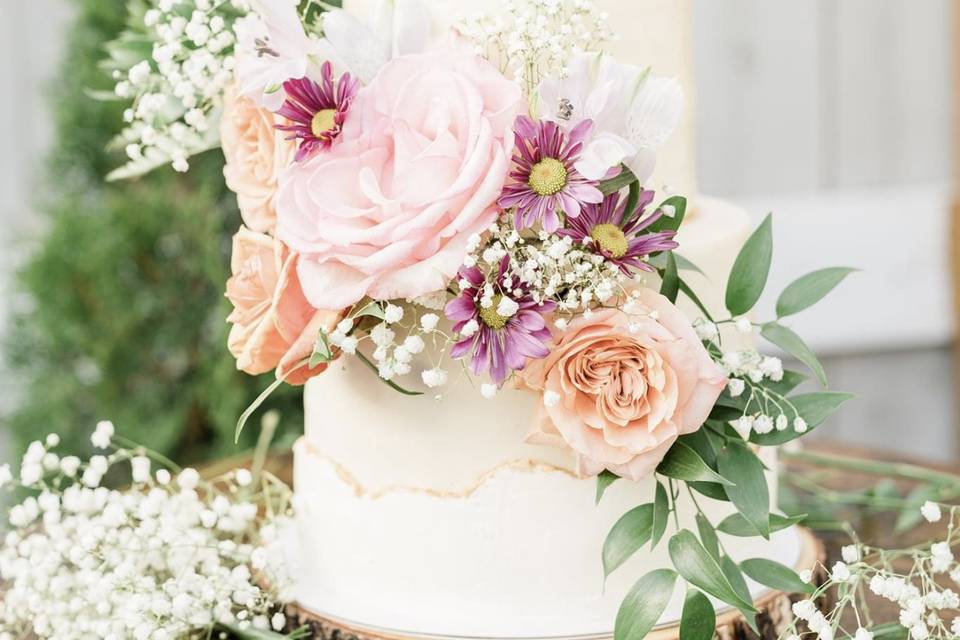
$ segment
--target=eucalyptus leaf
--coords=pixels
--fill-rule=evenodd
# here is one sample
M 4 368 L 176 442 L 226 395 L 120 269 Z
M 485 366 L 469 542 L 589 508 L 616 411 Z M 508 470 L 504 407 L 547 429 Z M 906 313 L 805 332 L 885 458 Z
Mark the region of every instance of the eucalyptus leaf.
M 702 513 L 698 513 L 695 518 L 698 532 L 701 541 L 705 548 L 714 558 L 719 560 L 720 556 L 719 542 L 717 536 L 715 528 L 713 526 Z
M 691 271 L 704 275 L 704 273 L 697 265 L 674 250 L 673 252 L 679 271 Z M 658 269 L 663 269 L 666 265 L 666 252 L 661 252 L 651 256 L 647 263 Z
M 653 532 L 654 506 L 651 502 L 632 509 L 619 518 L 608 534 L 603 545 L 602 558 L 605 579 L 650 540 Z
M 670 557 L 677 572 L 693 586 L 745 612 L 757 613 L 751 602 L 740 597 L 727 579 L 716 559 L 711 556 L 690 531 L 684 529 L 675 534 L 668 543 Z
M 597 484 L 596 489 L 595 504 L 599 504 L 605 492 L 620 477 L 606 469 L 597 476 Z
M 672 196 L 663 201 L 656 210 L 665 212 L 672 208 L 673 212 L 672 216 L 665 213 L 647 228 L 648 232 L 653 233 L 667 231 L 677 231 L 680 227 L 685 217 L 687 206 L 687 199 L 682 196 Z
M 733 481 L 734 485 L 725 487 L 725 492 L 740 514 L 765 538 L 769 538 L 770 533 L 769 490 L 763 464 L 756 455 L 745 446 L 731 442 L 719 452 L 717 463 L 718 469 L 723 476 Z
M 252 627 L 242 627 L 238 625 L 230 624 L 219 625 L 238 640 L 287 640 L 290 636 L 264 629 L 259 629 Z M 296 636 L 300 638 L 305 636 Z
M 789 593 L 802 593 L 811 594 L 815 590 L 813 586 L 801 580 L 794 570 L 775 561 L 763 558 L 754 558 L 745 560 L 739 564 L 744 574 L 745 574 L 756 582 L 773 589 Z
M 625 204 L 620 226 L 622 227 L 628 223 L 633 217 L 636 211 L 642 191 L 643 190 L 638 179 L 630 183 L 627 198 Z
M 707 482 L 687 482 L 688 486 L 692 489 L 705 496 L 715 500 L 729 502 L 729 500 L 724 489 L 724 486 L 717 483 Z
M 604 180 L 599 183 L 598 188 L 604 196 L 606 196 L 620 191 L 633 183 L 637 182 L 637 178 L 630 169 L 625 166 L 621 166 L 621 170 L 619 174 L 611 178 Z
M 738 537 L 753 537 L 760 534 L 756 528 L 746 520 L 743 515 L 739 513 L 734 513 L 723 520 L 716 526 L 717 530 L 725 534 Z M 770 513 L 769 526 L 771 533 L 785 529 L 797 524 L 805 519 L 805 515 L 786 516 L 778 514 Z
M 689 589 L 685 597 L 680 623 L 679 640 L 712 640 L 716 631 L 716 614 L 712 603 L 703 593 L 695 589 Z
M 827 379 L 824 369 L 813 352 L 793 330 L 775 322 L 764 325 L 761 329 L 761 334 L 766 340 L 779 347 L 801 362 L 811 370 L 823 387 L 827 387 Z
M 729 479 L 710 468 L 697 452 L 682 440 L 677 440 L 669 450 L 657 468 L 657 472 L 664 476 L 679 480 L 691 482 L 714 482 L 724 485 L 729 485 L 733 484 Z
M 779 297 L 776 306 L 776 312 L 778 317 L 793 315 L 814 305 L 828 294 L 850 274 L 858 270 L 853 268 L 841 267 L 834 267 L 819 270 L 805 275 L 794 281 L 786 287 Z
M 653 515 L 653 520 L 651 542 L 651 549 L 655 548 L 659 543 L 665 532 L 669 515 L 669 499 L 665 488 L 661 482 L 657 481 L 656 485 Z
M 667 263 L 662 273 L 660 274 L 662 279 L 660 293 L 672 303 L 675 303 L 679 292 L 679 278 L 677 264 L 672 252 L 667 252 Z
M 927 485 L 920 485 L 912 490 L 905 498 L 906 503 L 899 513 L 894 526 L 895 531 L 899 533 L 908 530 L 912 528 L 921 521 L 923 517 L 920 510 L 921 506 L 928 500 L 937 501 L 939 497 L 940 493 L 937 488 Z
M 722 571 L 732 587 L 742 600 L 751 601 L 751 594 L 746 581 L 740 568 L 730 557 L 725 555 L 721 558 L 719 563 Z
M 652 571 L 640 578 L 630 590 L 620 606 L 615 623 L 614 640 L 643 640 L 656 625 L 672 597 L 677 577 L 676 573 L 669 569 L 661 569 Z
M 807 431 L 802 434 L 797 432 L 791 424 L 787 429 L 763 434 L 752 433 L 749 441 L 762 446 L 779 446 L 802 436 L 822 424 L 844 403 L 853 398 L 853 394 L 838 392 L 815 392 L 791 397 L 789 401 L 796 410 L 797 414 L 804 419 L 807 425 Z
M 728 281 L 725 299 L 726 307 L 733 316 L 740 316 L 750 311 L 759 299 L 767 282 L 772 256 L 773 241 L 772 236 L 772 218 L 769 214 L 745 243 L 738 255 L 732 268 Z
M 697 307 L 707 320 L 711 322 L 715 322 L 713 316 L 695 292 L 682 278 L 678 278 L 678 287 Z

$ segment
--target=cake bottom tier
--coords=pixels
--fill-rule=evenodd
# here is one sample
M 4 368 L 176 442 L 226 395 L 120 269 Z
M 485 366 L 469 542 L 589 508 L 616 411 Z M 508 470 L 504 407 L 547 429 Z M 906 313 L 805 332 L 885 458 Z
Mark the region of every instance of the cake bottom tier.
M 670 565 L 665 539 L 653 552 L 647 546 L 604 581 L 600 554 L 607 534 L 618 518 L 634 507 L 653 500 L 654 484 L 618 481 L 609 488 L 599 505 L 595 505 L 596 481 L 576 478 L 567 470 L 520 459 L 492 469 L 467 490 L 454 494 L 399 487 L 369 493 L 343 468 L 302 439 L 295 445 L 295 502 L 297 514 L 289 545 L 296 582 L 294 596 L 303 608 L 353 627 L 388 630 L 406 635 L 494 638 L 536 638 L 604 635 L 611 632 L 621 600 L 635 581 L 647 571 Z M 735 560 L 762 556 L 792 566 L 799 556 L 800 544 L 791 532 L 779 532 L 769 542 L 725 536 L 723 546 Z M 732 512 L 728 503 L 697 498 L 714 524 Z M 680 527 L 695 529 L 693 506 L 688 498 L 680 500 Z M 677 619 L 682 605 L 682 590 L 678 590 L 662 621 Z M 757 595 L 763 590 L 751 585 Z

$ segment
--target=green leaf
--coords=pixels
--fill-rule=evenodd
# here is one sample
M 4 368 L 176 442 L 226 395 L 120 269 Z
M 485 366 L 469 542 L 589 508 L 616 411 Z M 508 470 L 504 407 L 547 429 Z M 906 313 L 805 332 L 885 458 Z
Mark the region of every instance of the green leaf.
M 725 491 L 730 500 L 747 521 L 765 538 L 769 538 L 770 533 L 769 492 L 764 466 L 756 455 L 745 446 L 731 442 L 721 450 L 718 456 L 718 468 L 721 474 L 734 482 L 734 486 L 726 486 Z
M 621 222 L 621 227 L 627 224 L 633 217 L 636 211 L 642 191 L 642 189 L 638 179 L 630 183 L 627 197 Z
M 672 196 L 663 201 L 656 209 L 661 212 L 666 207 L 672 207 L 674 211 L 673 216 L 663 215 L 648 227 L 647 231 L 651 233 L 667 231 L 677 231 L 680 227 L 685 217 L 687 206 L 687 199 L 682 196 Z
M 723 556 L 720 560 L 720 566 L 722 571 L 734 590 L 742 600 L 749 601 L 753 600 L 748 586 L 740 568 L 729 556 Z
M 657 468 L 657 472 L 667 477 L 690 482 L 714 482 L 725 485 L 732 485 L 731 481 L 709 467 L 695 450 L 681 440 L 677 440 L 669 450 Z
M 677 577 L 676 573 L 669 569 L 658 569 L 650 572 L 639 579 L 631 589 L 620 606 L 615 623 L 614 640 L 643 640 L 656 625 L 672 597 Z
M 325 330 L 321 329 L 315 343 L 313 352 L 309 360 L 308 366 L 312 369 L 323 363 L 330 362 L 333 358 L 333 351 L 330 345 L 328 336 Z
M 873 640 L 906 640 L 909 636 L 909 630 L 898 623 L 887 623 L 872 627 L 868 630 L 873 634 Z
M 857 270 L 852 268 L 840 267 L 833 267 L 819 270 L 805 275 L 796 280 L 786 287 L 779 297 L 776 306 L 777 317 L 782 317 L 792 315 L 804 310 L 815 304 L 828 294 L 847 276 Z
M 718 437 L 709 429 L 698 429 L 697 431 L 680 437 L 678 441 L 686 445 L 695 451 L 698 456 L 713 470 L 716 466 L 716 459 L 719 448 L 722 446 L 722 440 Z
M 267 630 L 258 629 L 251 627 L 242 628 L 238 625 L 229 624 L 219 625 L 220 626 L 238 640 L 284 640 L 289 639 L 287 635 Z
M 602 558 L 605 579 L 651 539 L 653 530 L 654 512 L 654 506 L 651 502 L 632 509 L 623 515 L 613 526 L 607 536 L 603 545 Z
M 621 172 L 617 175 L 609 179 L 601 181 L 598 186 L 599 189 L 604 196 L 620 191 L 624 188 L 637 181 L 637 178 L 630 169 L 625 166 L 621 166 Z
M 717 537 L 715 528 L 713 526 L 701 512 L 696 515 L 696 521 L 699 537 L 706 550 L 716 559 L 720 558 L 719 542 Z
M 673 536 L 668 543 L 670 557 L 677 572 L 692 585 L 709 594 L 743 611 L 756 612 L 752 604 L 738 595 L 724 574 L 719 564 L 706 550 L 689 530 L 684 529 Z
M 381 304 L 377 302 L 371 302 L 353 316 L 354 318 L 369 317 L 373 317 L 382 321 L 385 320 L 385 310 Z
M 655 494 L 651 543 L 651 549 L 655 548 L 659 543 L 665 532 L 669 515 L 669 499 L 666 490 L 661 482 L 657 481 Z
M 838 392 L 815 392 L 791 397 L 789 401 L 807 424 L 807 431 L 802 434 L 797 432 L 791 425 L 783 431 L 774 431 L 764 434 L 751 433 L 750 441 L 761 446 L 778 446 L 803 436 L 826 421 L 843 403 L 853 398 L 853 394 Z
M 681 640 L 712 640 L 716 629 L 716 614 L 712 603 L 703 593 L 695 589 L 689 589 L 686 595 L 681 616 L 679 638 Z
M 661 274 L 662 280 L 660 291 L 661 295 L 667 298 L 671 303 L 675 303 L 678 295 L 680 284 L 676 260 L 671 252 L 667 252 L 667 262 L 666 266 Z
M 725 534 L 738 537 L 752 537 L 759 535 L 759 531 L 751 524 L 738 512 L 727 517 L 716 526 L 717 530 Z M 771 513 L 769 521 L 769 526 L 771 533 L 788 528 L 804 520 L 806 515 L 787 516 Z
M 783 396 L 787 395 L 808 379 L 804 374 L 789 370 L 784 370 L 782 379 L 778 381 L 772 381 L 765 378 L 761 386 L 772 392 Z
M 704 275 L 704 273 L 697 265 L 674 250 L 673 252 L 676 260 L 679 271 L 691 271 Z M 647 263 L 659 270 L 666 266 L 666 251 L 651 255 Z
M 805 582 L 790 568 L 777 562 L 763 558 L 752 558 L 739 563 L 743 573 L 755 581 L 770 588 L 788 593 L 813 593 L 815 589 L 812 585 Z
M 712 499 L 726 502 L 730 502 L 724 489 L 724 486 L 716 483 L 708 482 L 688 482 L 688 486 L 699 493 Z
M 678 287 L 697 307 L 707 320 L 714 322 L 713 316 L 691 287 L 681 278 L 678 279 Z
M 813 352 L 795 332 L 788 328 L 775 322 L 762 326 L 761 335 L 767 340 L 785 351 L 809 368 L 814 374 L 823 387 L 827 387 L 827 380 L 825 371 Z
M 732 268 L 727 286 L 725 301 L 727 308 L 733 316 L 740 316 L 750 311 L 755 305 L 763 291 L 767 281 L 772 257 L 772 218 L 769 214 L 745 243 L 738 255 Z
M 605 492 L 615 481 L 619 479 L 619 476 L 609 471 L 605 470 L 597 476 L 597 484 L 596 489 L 595 504 L 599 504 Z

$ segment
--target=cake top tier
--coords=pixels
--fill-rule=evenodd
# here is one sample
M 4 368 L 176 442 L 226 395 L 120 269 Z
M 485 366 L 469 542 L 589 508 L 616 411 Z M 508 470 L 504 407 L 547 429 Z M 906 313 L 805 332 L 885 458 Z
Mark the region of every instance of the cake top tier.
M 685 96 L 685 107 L 679 124 L 668 141 L 658 152 L 656 170 L 648 185 L 659 190 L 665 185 L 680 193 L 689 194 L 696 193 L 695 128 L 695 92 L 692 57 L 691 0 L 597 0 L 597 5 L 609 15 L 609 25 L 618 37 L 603 47 L 620 62 L 650 69 L 658 75 L 676 78 L 682 85 Z M 482 8 L 485 13 L 496 14 L 503 12 L 508 0 L 484 0 L 483 4 L 470 0 L 422 0 L 430 12 L 436 33 L 441 33 Z M 380 0 L 343 0 L 344 9 L 369 19 Z

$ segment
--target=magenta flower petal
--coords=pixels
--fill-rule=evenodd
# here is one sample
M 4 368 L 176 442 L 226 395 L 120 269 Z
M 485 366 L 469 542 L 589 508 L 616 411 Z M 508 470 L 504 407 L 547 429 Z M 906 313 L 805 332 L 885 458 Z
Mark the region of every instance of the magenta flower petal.
M 458 322 L 454 330 L 458 332 L 466 325 L 467 319 L 476 321 L 478 328 L 476 333 L 455 343 L 450 352 L 452 357 L 460 358 L 472 355 L 470 366 L 472 372 L 478 376 L 487 371 L 497 384 L 503 383 L 511 371 L 523 369 L 528 359 L 545 357 L 549 352 L 547 346 L 552 338 L 543 315 L 552 311 L 555 307 L 554 302 L 539 303 L 533 299 L 526 284 L 515 285 L 509 291 L 505 284 L 510 268 L 509 256 L 505 256 L 489 279 L 496 293 L 492 305 L 485 308 L 480 304 L 487 281 L 465 278 L 467 286 L 461 288 L 460 295 L 445 306 L 445 314 L 450 320 Z M 497 313 L 498 305 L 503 296 L 508 296 L 520 307 L 512 316 L 504 317 Z
M 586 119 L 574 129 L 568 137 L 555 122 L 545 121 L 535 122 L 524 115 L 515 120 L 514 128 L 516 143 L 513 160 L 515 169 L 509 174 L 512 181 L 504 187 L 498 203 L 502 209 L 514 209 L 515 226 L 522 230 L 533 226 L 539 222 L 548 233 L 557 230 L 561 226 L 560 211 L 569 217 L 576 217 L 584 204 L 601 202 L 603 198 L 595 181 L 586 180 L 576 169 L 575 165 L 582 150 L 582 143 L 592 129 L 592 122 Z
M 350 105 L 358 89 L 358 82 L 347 73 L 343 74 L 339 80 L 334 80 L 331 62 L 325 62 L 321 69 L 321 82 L 317 83 L 307 77 L 285 81 L 283 85 L 287 98 L 277 113 L 291 123 L 276 126 L 277 129 L 291 133 L 289 139 L 299 139 L 299 145 L 295 158 L 298 162 L 304 161 L 316 152 L 330 147 L 335 139 L 340 135 Z

